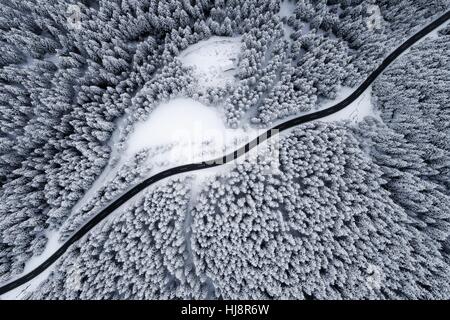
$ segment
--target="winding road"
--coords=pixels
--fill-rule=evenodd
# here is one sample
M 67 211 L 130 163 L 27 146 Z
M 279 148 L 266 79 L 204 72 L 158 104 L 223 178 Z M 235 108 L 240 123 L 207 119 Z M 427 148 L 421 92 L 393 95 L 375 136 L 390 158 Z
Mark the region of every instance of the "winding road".
M 4 294 L 26 283 L 34 278 L 44 271 L 62 256 L 69 248 L 73 244 L 79 240 L 106 217 L 120 207 L 126 202 L 143 190 L 153 184 L 166 178 L 183 173 L 215 167 L 232 161 L 240 157 L 273 135 L 299 125 L 328 116 L 337 112 L 348 106 L 358 98 L 375 80 L 392 62 L 415 43 L 429 33 L 443 24 L 450 19 L 450 10 L 440 17 L 419 31 L 392 52 L 384 59 L 379 67 L 371 73 L 368 77 L 355 91 L 342 101 L 328 108 L 292 119 L 275 126 L 259 136 L 239 149 L 224 156 L 212 160 L 178 166 L 161 172 L 143 181 L 129 190 L 102 210 L 76 232 L 55 252 L 41 264 L 28 273 L 0 287 L 0 295 Z

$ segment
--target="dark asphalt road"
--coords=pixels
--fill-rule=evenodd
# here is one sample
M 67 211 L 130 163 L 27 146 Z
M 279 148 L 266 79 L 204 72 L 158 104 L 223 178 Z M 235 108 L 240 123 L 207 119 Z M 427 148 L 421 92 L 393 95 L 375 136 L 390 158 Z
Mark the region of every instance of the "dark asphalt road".
M 352 94 L 342 101 L 337 104 L 326 109 L 292 119 L 278 125 L 269 130 L 258 137 L 241 148 L 222 157 L 208 161 L 183 165 L 163 171 L 143 181 L 128 191 L 101 211 L 82 227 L 71 237 L 53 254 L 37 267 L 23 276 L 0 287 L 0 295 L 14 289 L 31 280 L 44 271 L 66 252 L 69 247 L 85 235 L 102 220 L 134 196 L 149 186 L 161 180 L 179 174 L 209 168 L 215 167 L 234 160 L 246 153 L 257 145 L 271 137 L 273 132 L 278 133 L 298 125 L 322 118 L 337 112 L 354 102 L 374 81 L 390 64 L 406 50 L 419 40 L 438 27 L 450 19 L 450 10 L 425 27 L 407 40 L 384 59 L 381 65 L 374 71 L 367 78 Z

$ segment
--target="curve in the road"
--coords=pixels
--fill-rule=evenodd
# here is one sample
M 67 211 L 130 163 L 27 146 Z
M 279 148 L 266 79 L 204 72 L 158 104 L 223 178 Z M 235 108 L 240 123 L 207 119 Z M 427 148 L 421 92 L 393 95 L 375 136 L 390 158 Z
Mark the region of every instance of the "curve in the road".
M 255 139 L 239 149 L 224 156 L 213 160 L 183 165 L 163 171 L 145 180 L 132 188 L 101 211 L 83 226 L 73 235 L 54 253 L 41 264 L 27 274 L 0 287 L 0 295 L 12 290 L 31 280 L 44 271 L 66 252 L 70 246 L 87 234 L 90 230 L 106 217 L 134 196 L 149 186 L 163 179 L 179 174 L 218 166 L 234 160 L 238 158 L 273 135 L 298 125 L 322 118 L 328 116 L 341 110 L 356 100 L 374 81 L 388 66 L 406 50 L 419 40 L 435 29 L 443 24 L 450 19 L 450 10 L 436 20 L 432 22 L 408 39 L 385 58 L 379 67 L 369 75 L 367 79 L 350 95 L 342 101 L 326 109 L 297 117 L 275 126 Z

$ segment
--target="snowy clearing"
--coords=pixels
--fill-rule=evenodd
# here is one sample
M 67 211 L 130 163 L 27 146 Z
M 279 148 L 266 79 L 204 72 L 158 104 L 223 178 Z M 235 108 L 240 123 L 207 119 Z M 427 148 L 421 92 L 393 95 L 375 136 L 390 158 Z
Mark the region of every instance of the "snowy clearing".
M 229 83 L 233 83 L 236 72 L 238 57 L 241 47 L 241 37 L 221 37 L 215 36 L 197 43 L 189 47 L 180 53 L 179 58 L 183 65 L 194 69 L 194 75 L 198 81 L 199 86 L 203 88 L 216 87 L 224 87 Z
M 293 14 L 296 7 L 296 5 L 295 1 L 287 0 L 285 0 L 280 3 L 280 10 L 279 14 L 281 18 L 290 16 Z
M 374 107 L 372 103 L 372 85 L 362 93 L 360 97 L 348 106 L 341 110 L 335 113 L 319 120 L 324 121 L 330 121 L 328 122 L 336 121 L 349 120 L 354 123 L 357 123 L 363 120 L 366 116 L 370 116 L 374 117 L 379 118 L 378 114 L 375 111 Z M 324 109 L 329 107 L 344 99 L 352 93 L 354 89 L 343 87 L 338 93 L 338 97 L 332 102 L 327 103 L 322 106 L 321 109 Z
M 48 240 L 45 247 L 43 252 L 38 256 L 35 256 L 29 259 L 25 265 L 24 271 L 23 274 L 25 274 L 33 270 L 54 253 L 60 247 L 61 243 L 58 242 L 59 236 L 59 232 L 55 231 L 47 231 L 46 236 Z
M 281 19 L 285 18 L 287 19 L 293 14 L 296 7 L 296 3 L 294 1 L 286 0 L 285 0 L 280 3 L 280 8 L 279 15 Z M 285 21 L 282 26 L 284 31 L 284 36 L 286 40 L 290 41 L 290 35 L 294 32 L 293 28 L 289 26 Z
M 227 150 L 233 149 L 243 138 L 256 136 L 256 130 L 250 128 L 242 129 L 233 129 L 227 128 L 216 108 L 210 107 L 190 98 L 178 98 L 162 104 L 155 109 L 147 120 L 136 124 L 134 131 L 130 134 L 126 142 L 126 147 L 123 158 L 128 159 L 141 150 L 171 145 L 170 154 L 160 155 L 159 160 L 166 160 L 170 163 L 184 163 L 205 160 L 205 156 L 220 156 Z

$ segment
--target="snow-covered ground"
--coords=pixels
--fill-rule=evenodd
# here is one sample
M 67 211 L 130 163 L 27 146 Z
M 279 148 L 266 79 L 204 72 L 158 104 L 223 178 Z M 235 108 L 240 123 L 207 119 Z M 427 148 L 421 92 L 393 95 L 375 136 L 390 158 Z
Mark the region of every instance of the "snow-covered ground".
M 295 1 L 289 0 L 283 0 L 285 1 L 281 1 L 279 14 L 280 18 L 288 18 L 293 14 L 296 7 L 296 5 Z M 290 36 L 294 31 L 287 23 L 283 23 L 284 35 L 285 39 L 289 41 L 290 41 Z
M 370 16 L 367 18 L 366 23 L 369 30 L 375 30 L 382 29 L 384 24 L 386 24 L 386 23 L 381 13 L 381 11 L 378 5 L 371 4 L 373 5 L 368 5 L 367 10 L 367 12 Z
M 365 90 L 361 96 L 348 106 L 341 110 L 333 114 L 328 116 L 321 119 L 321 121 L 326 121 L 330 122 L 334 121 L 349 120 L 354 123 L 357 123 L 363 120 L 366 116 L 370 116 L 374 117 L 379 118 L 379 116 L 375 110 L 372 101 L 372 86 L 369 86 L 369 88 Z M 325 109 L 349 96 L 349 95 L 355 90 L 347 87 L 343 87 L 338 93 L 338 98 L 321 106 L 321 109 Z
M 280 10 L 279 14 L 281 18 L 286 17 L 288 17 L 292 15 L 296 7 L 296 2 L 291 0 L 285 0 L 280 2 Z
M 206 40 L 202 41 L 189 47 L 180 53 L 179 58 L 183 65 L 193 68 L 193 73 L 198 82 L 199 86 L 203 88 L 216 87 L 224 88 L 228 83 L 232 84 L 234 81 L 234 77 L 237 71 L 238 56 L 241 48 L 241 37 L 222 37 L 214 36 Z
M 147 120 L 136 124 L 135 129 L 126 140 L 125 158 L 129 158 L 141 150 L 158 146 L 169 145 L 173 146 L 169 152 L 162 156 L 170 163 L 181 164 L 205 160 L 205 156 L 221 156 L 226 150 L 232 151 L 239 142 L 249 136 L 255 137 L 257 133 L 255 129 L 248 128 L 244 129 L 231 129 L 226 127 L 217 108 L 207 106 L 190 98 L 178 98 L 162 104 L 155 109 Z

